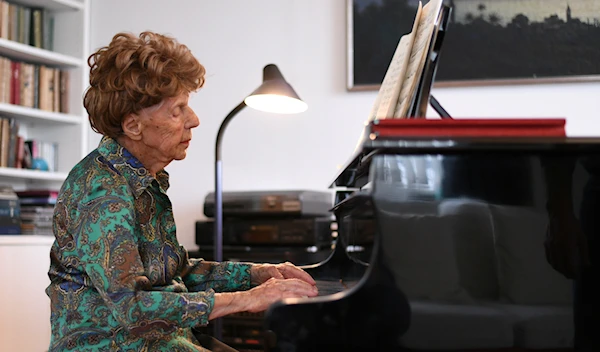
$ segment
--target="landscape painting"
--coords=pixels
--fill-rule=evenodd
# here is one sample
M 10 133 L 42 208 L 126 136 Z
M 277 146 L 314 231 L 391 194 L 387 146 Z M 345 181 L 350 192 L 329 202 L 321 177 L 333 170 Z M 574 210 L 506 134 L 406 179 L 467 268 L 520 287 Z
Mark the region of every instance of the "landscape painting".
M 504 84 L 593 80 L 600 80 L 600 0 L 444 0 L 452 9 L 450 23 L 443 42 L 435 82 L 435 86 Z M 349 90 L 378 89 L 401 36 L 411 31 L 419 0 L 348 0 L 349 43 L 348 62 L 348 86 Z

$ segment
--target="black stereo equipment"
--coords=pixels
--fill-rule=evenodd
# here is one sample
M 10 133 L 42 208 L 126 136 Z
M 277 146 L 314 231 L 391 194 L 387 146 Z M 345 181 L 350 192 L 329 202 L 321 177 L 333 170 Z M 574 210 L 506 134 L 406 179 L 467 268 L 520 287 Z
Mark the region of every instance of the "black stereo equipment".
M 314 246 L 319 247 L 331 245 L 332 239 L 332 232 L 331 225 L 333 220 L 329 217 L 316 217 L 312 218 L 273 218 L 265 219 L 261 218 L 251 219 L 240 218 L 228 219 L 223 223 L 223 245 L 244 246 Z M 213 245 L 214 224 L 212 220 L 196 221 L 196 245 Z
M 223 192 L 223 198 L 222 200 L 224 217 L 251 217 L 264 216 L 268 217 L 281 216 L 310 217 L 321 217 L 330 215 L 330 210 L 333 205 L 333 194 L 330 192 L 324 192 L 300 190 L 272 191 L 255 191 Z M 215 201 L 214 192 L 210 192 L 205 198 L 204 207 L 204 215 L 212 219 L 215 214 Z

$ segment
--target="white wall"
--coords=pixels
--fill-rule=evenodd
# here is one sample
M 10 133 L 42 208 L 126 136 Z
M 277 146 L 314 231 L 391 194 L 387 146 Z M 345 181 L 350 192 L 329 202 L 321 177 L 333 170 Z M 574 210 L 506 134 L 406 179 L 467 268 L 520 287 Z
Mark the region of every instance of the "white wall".
M 118 31 L 138 32 L 148 30 L 171 34 L 190 47 L 208 71 L 205 87 L 191 99 L 191 104 L 202 122 L 196 131 L 186 159 L 167 166 L 171 176 L 170 196 L 174 207 L 180 242 L 189 249 L 194 248 L 194 221 L 203 218 L 202 207 L 204 196 L 213 189 L 214 142 L 219 125 L 228 112 L 261 83 L 263 66 L 269 63 L 277 64 L 286 78 L 309 105 L 309 110 L 303 114 L 282 117 L 245 109 L 232 122 L 225 133 L 223 150 L 224 168 L 224 190 L 279 189 L 326 189 L 340 164 L 344 163 L 353 151 L 377 92 L 346 92 L 346 0 L 219 0 L 125 0 L 92 0 L 91 37 L 92 50 L 107 44 Z M 599 109 L 600 83 L 433 89 L 433 94 L 454 117 L 568 117 L 567 134 L 600 136 Z M 92 147 L 96 146 L 99 137 L 91 136 Z

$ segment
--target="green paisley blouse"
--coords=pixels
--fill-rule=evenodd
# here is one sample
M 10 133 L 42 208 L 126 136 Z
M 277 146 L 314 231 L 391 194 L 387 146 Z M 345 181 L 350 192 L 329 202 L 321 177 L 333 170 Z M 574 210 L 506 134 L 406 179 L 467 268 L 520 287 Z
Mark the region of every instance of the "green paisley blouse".
M 51 318 L 52 334 L 49 351 L 203 351 L 191 331 L 192 326 L 207 325 L 209 314 L 213 308 L 215 292 L 242 290 L 250 288 L 250 264 L 227 262 L 219 263 L 188 258 L 187 252 L 177 241 L 171 202 L 166 193 L 169 186 L 167 172 L 163 170 L 154 179 L 138 160 L 111 138 L 104 137 L 97 148 L 75 166 L 62 186 L 54 212 L 53 226 L 56 239 L 50 252 L 51 262 L 49 273 L 51 283 L 46 290 L 51 302 Z

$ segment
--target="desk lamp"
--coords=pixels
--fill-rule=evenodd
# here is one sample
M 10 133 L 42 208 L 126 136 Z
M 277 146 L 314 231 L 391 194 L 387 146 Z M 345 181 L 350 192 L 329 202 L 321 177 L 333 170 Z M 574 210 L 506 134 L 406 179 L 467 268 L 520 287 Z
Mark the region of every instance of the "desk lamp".
M 214 232 L 214 260 L 219 262 L 223 260 L 222 242 L 223 222 L 222 185 L 222 160 L 221 145 L 224 132 L 228 124 L 237 113 L 247 106 L 260 111 L 283 114 L 291 114 L 303 112 L 307 109 L 307 104 L 300 99 L 292 87 L 287 83 L 276 65 L 272 64 L 267 64 L 263 70 L 263 83 L 228 114 L 221 124 L 217 134 L 215 152 L 215 209 Z

